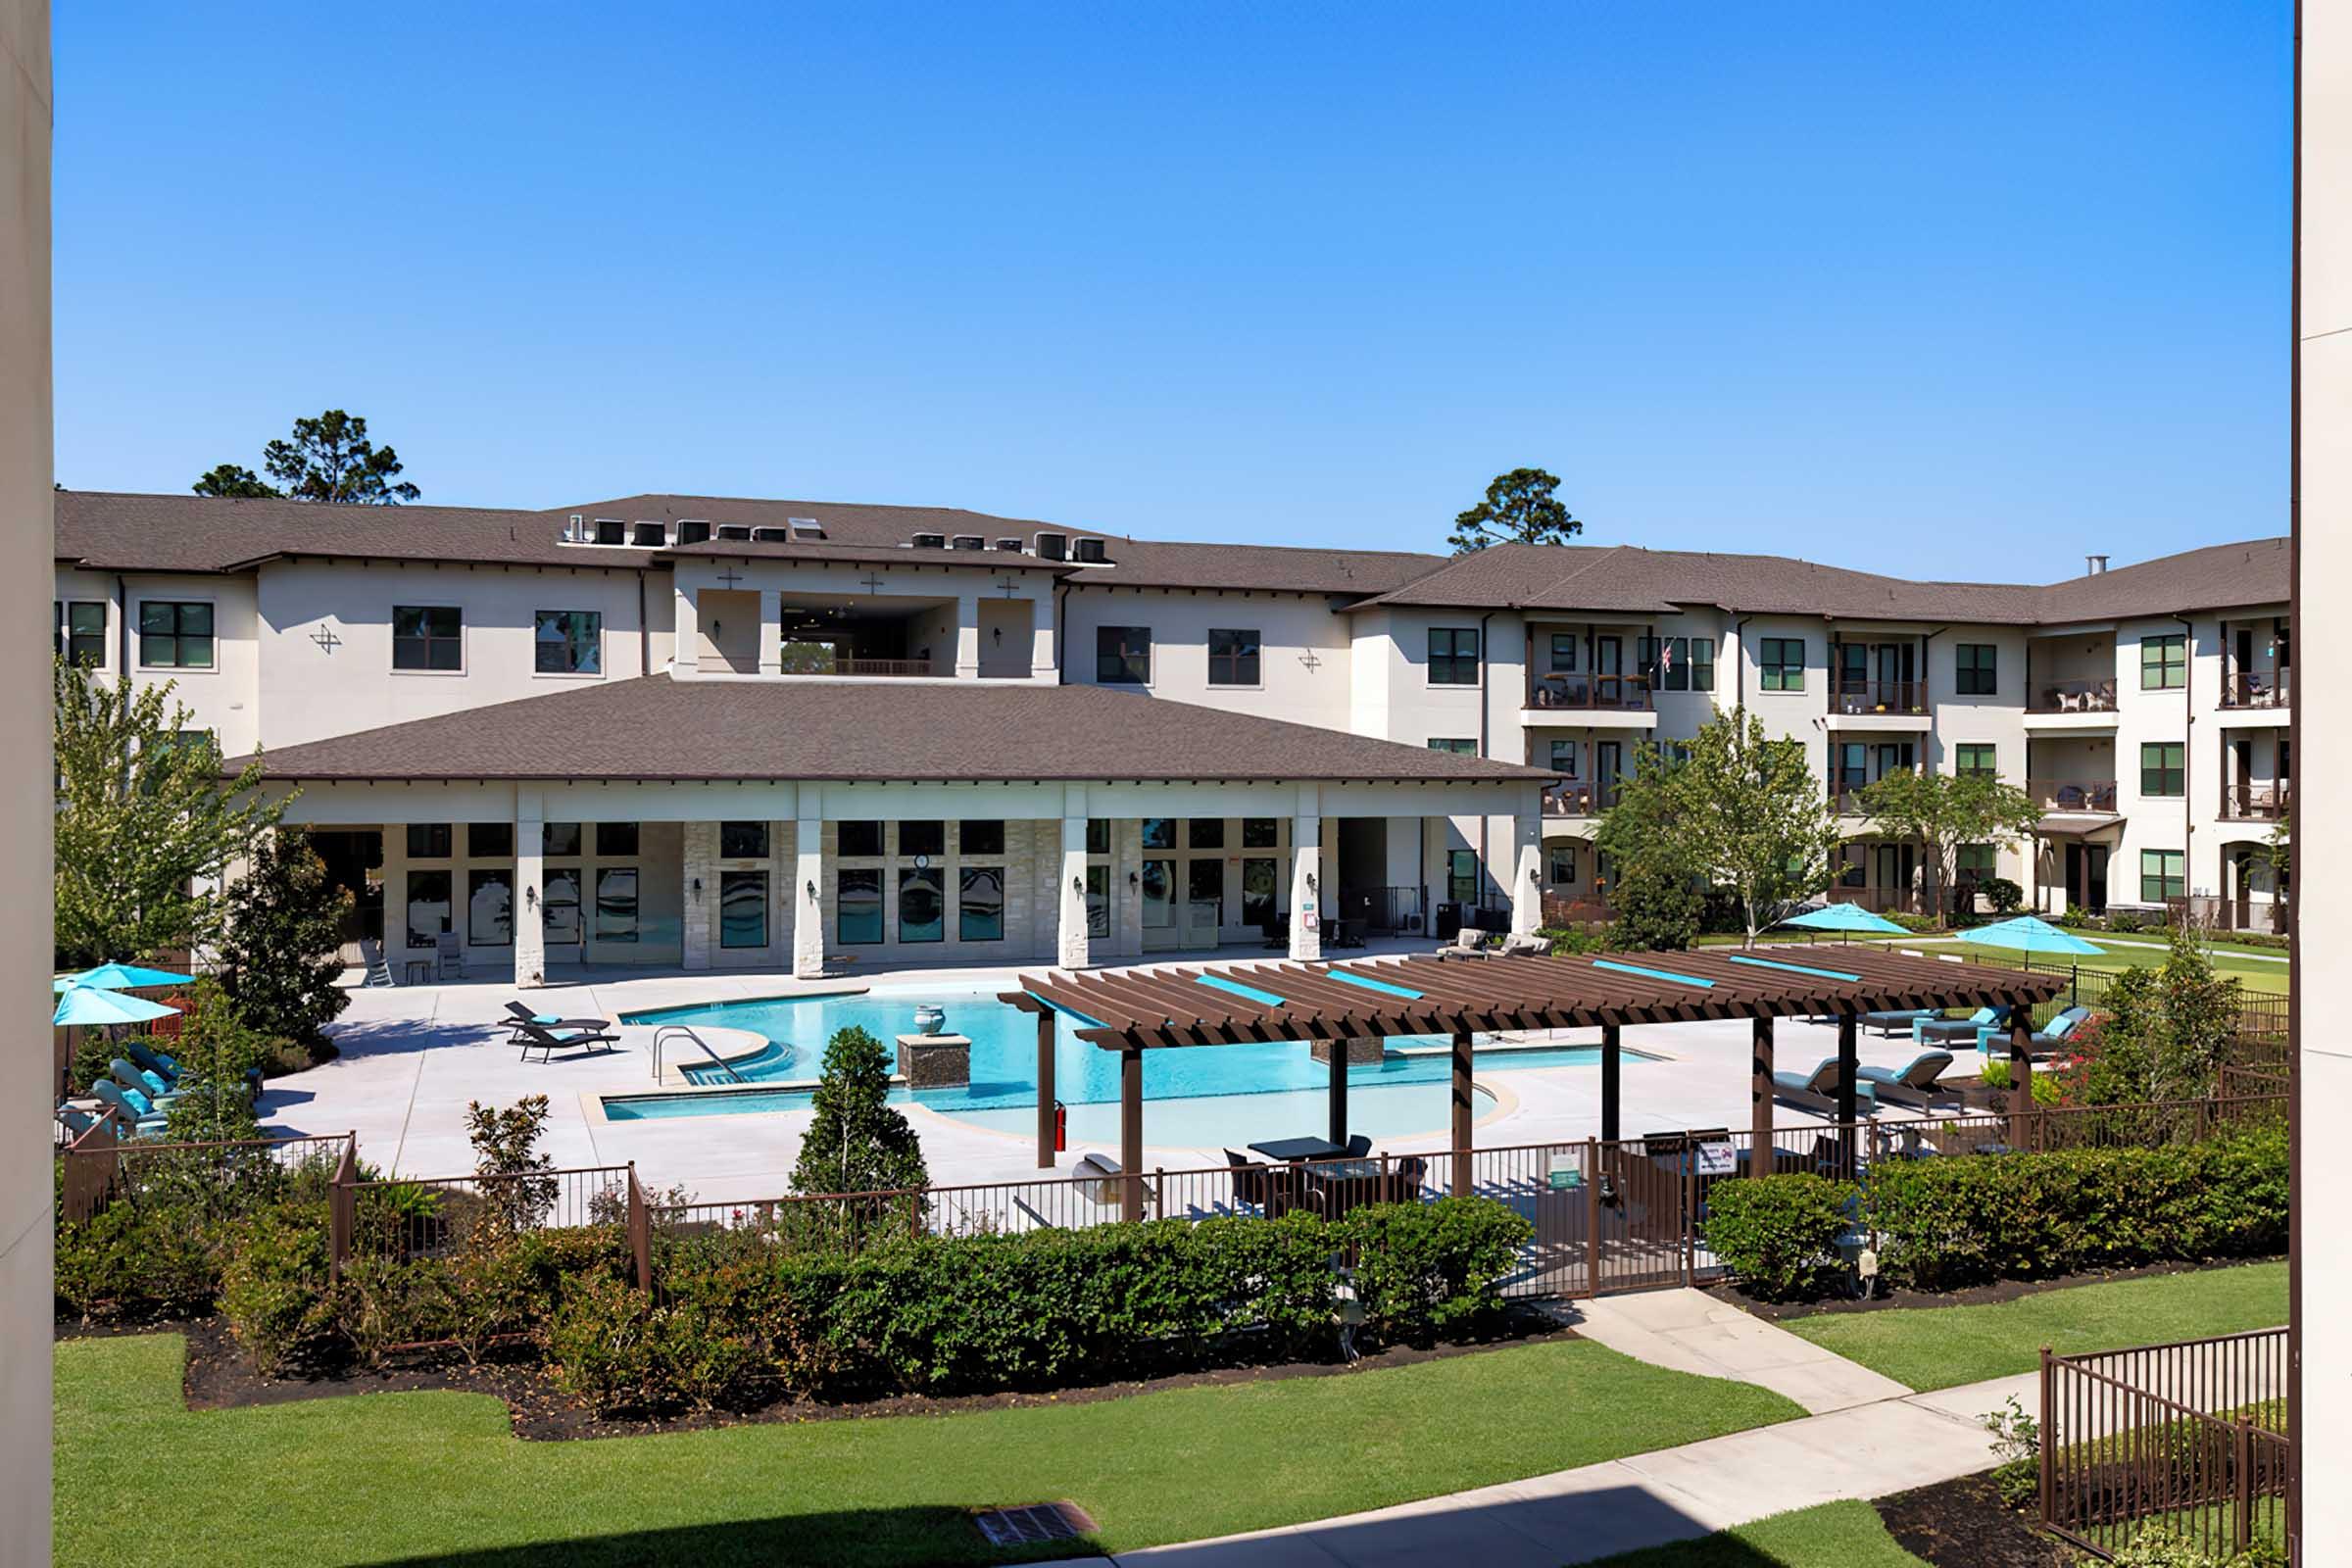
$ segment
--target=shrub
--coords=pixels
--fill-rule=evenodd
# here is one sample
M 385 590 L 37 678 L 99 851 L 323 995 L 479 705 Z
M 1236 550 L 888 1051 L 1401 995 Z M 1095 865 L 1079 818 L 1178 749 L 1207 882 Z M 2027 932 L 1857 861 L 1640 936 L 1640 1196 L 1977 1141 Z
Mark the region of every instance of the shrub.
M 1939 1291 L 2001 1279 L 2030 1279 L 2170 1260 L 2196 1260 L 2264 1255 L 2282 1249 L 2286 1233 L 2287 1153 L 2283 1131 L 2264 1128 L 2163 1148 L 2127 1148 L 1881 1162 L 1873 1172 L 1870 1221 L 1884 1236 L 1883 1270 L 1892 1282 Z
M 1981 1069 L 1981 1081 L 1986 1088 L 2005 1093 L 2012 1087 L 2011 1064 L 2005 1057 L 1994 1057 L 1984 1061 Z M 2033 1076 L 2030 1095 L 2036 1105 L 2048 1106 L 2060 1104 L 2063 1101 L 2061 1086 L 2057 1078 L 2050 1073 L 2037 1073 Z
M 83 1224 L 59 1224 L 55 1241 L 55 1297 L 61 1306 L 85 1319 L 132 1314 L 194 1314 L 208 1309 L 220 1286 L 220 1261 L 214 1235 L 186 1212 L 156 1204 L 117 1201 Z
M 2017 1397 L 2011 1395 L 2000 1409 L 1984 1415 L 1983 1425 L 1991 1437 L 1997 1463 L 1991 1474 L 1994 1487 L 2007 1506 L 2021 1511 L 2035 1503 L 2039 1491 L 2040 1427 L 2036 1418 L 2025 1411 Z
M 1977 886 L 1979 893 L 1996 913 L 2006 916 L 2012 914 L 2023 905 L 2024 893 L 2020 885 L 2012 879 L 1997 876 L 1979 880 Z
M 2130 1542 L 2118 1548 L 2111 1559 L 2117 1568 L 2272 1568 L 2273 1564 L 2284 1565 L 2286 1558 L 2282 1549 L 2269 1543 L 2259 1543 L 2240 1553 L 2225 1557 L 2207 1551 L 2202 1546 L 2163 1525 L 2151 1525 L 2137 1532 Z
M 1378 1341 L 1423 1343 L 1474 1328 L 1502 1310 L 1501 1282 L 1517 1266 L 1519 1250 L 1533 1237 L 1533 1225 L 1515 1210 L 1490 1200 L 1448 1197 L 1432 1203 L 1406 1202 L 1364 1206 L 1350 1210 L 1332 1228 L 1354 1259 L 1353 1275 L 1367 1334 Z
M 611 1276 L 592 1275 L 568 1282 L 545 1331 L 544 1344 L 558 1387 L 590 1402 L 600 1413 L 690 1407 L 700 1409 L 737 1400 L 758 1368 L 760 1356 L 742 1328 L 703 1309 L 676 1305 L 656 1305 L 651 1297 Z
M 918 1139 L 904 1115 L 888 1104 L 889 1054 L 880 1041 L 862 1028 L 852 1026 L 835 1032 L 826 1046 L 819 1085 L 812 1095 L 813 1119 L 804 1139 L 793 1176 L 794 1189 L 805 1194 L 836 1194 L 913 1189 L 928 1186 L 928 1175 Z
M 230 1331 L 262 1375 L 273 1375 L 293 1365 L 326 1356 L 338 1341 L 338 1307 L 329 1285 L 328 1242 L 324 1227 L 309 1216 L 264 1209 L 235 1228 L 230 1239 L 230 1257 L 221 1275 L 220 1306 Z
M 1855 1185 L 1804 1172 L 1764 1177 L 1719 1180 L 1710 1185 L 1704 1230 L 1705 1244 L 1732 1268 L 1744 1288 L 1768 1300 L 1809 1299 L 1834 1288 L 1840 1267 L 1836 1243 L 1853 1225 L 1859 1190 Z

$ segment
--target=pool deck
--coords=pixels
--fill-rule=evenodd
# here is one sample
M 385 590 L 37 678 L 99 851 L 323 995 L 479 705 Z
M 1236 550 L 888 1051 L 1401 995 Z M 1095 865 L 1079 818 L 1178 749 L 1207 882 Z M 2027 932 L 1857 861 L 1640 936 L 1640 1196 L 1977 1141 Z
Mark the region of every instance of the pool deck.
M 917 992 L 1004 986 L 1016 970 L 921 968 L 811 983 L 773 973 L 675 972 L 630 975 L 612 971 L 525 994 L 504 979 L 353 991 L 351 1005 L 331 1029 L 343 1054 L 318 1068 L 270 1081 L 261 1105 L 267 1126 L 287 1135 L 357 1132 L 362 1157 L 388 1171 L 418 1177 L 459 1175 L 473 1168 L 464 1121 L 468 1102 L 503 1104 L 539 1093 L 552 1102 L 545 1150 L 563 1166 L 634 1164 L 649 1190 L 686 1189 L 701 1200 L 729 1201 L 786 1194 L 809 1110 L 610 1122 L 600 1113 L 602 1096 L 653 1092 L 653 1026 L 621 1026 L 619 1047 L 608 1053 L 524 1062 L 496 1017 L 518 996 L 550 1015 L 610 1017 L 672 1006 L 838 992 L 846 987 Z M 1623 1045 L 1653 1058 L 1624 1071 L 1622 1131 L 1748 1124 L 1749 1029 L 1744 1020 L 1627 1027 Z M 1599 1132 L 1598 1065 L 1485 1070 L 1478 1079 L 1497 1100 L 1476 1128 L 1477 1143 L 1490 1147 L 1593 1137 Z M 1031 1138 L 975 1127 L 911 1103 L 901 1106 L 919 1132 L 935 1184 L 1023 1180 L 1039 1176 Z M 1782 1066 L 1801 1070 L 1837 1049 L 1834 1029 L 1785 1019 L 1779 1032 Z M 1154 1145 L 1149 1102 L 1145 1118 L 1148 1163 L 1173 1169 L 1222 1163 L 1217 1150 Z M 1386 1152 L 1429 1152 L 1447 1146 L 1442 1126 L 1379 1142 Z M 722 1054 L 757 1049 L 759 1036 L 697 1026 Z M 1908 1060 L 1909 1044 L 1864 1036 L 1863 1061 Z M 1074 1139 L 1055 1163 L 1062 1173 L 1089 1151 L 1115 1155 L 1115 1146 Z M 1596 1046 L 1597 1029 L 1502 1038 Z M 1819 1120 L 1784 1106 L 1775 1119 L 1784 1128 Z M 664 1049 L 674 1088 L 677 1045 Z M 1889 1106 L 1879 1121 L 1909 1119 Z M 1970 1055 L 1961 1053 L 1955 1072 L 1971 1070 Z M 1259 956 L 1228 950 L 1227 962 Z

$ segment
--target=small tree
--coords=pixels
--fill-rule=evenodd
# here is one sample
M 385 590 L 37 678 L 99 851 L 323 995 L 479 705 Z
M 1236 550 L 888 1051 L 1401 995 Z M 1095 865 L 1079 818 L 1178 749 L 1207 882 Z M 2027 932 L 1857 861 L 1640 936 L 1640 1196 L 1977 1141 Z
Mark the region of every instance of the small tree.
M 268 1040 L 249 1025 L 234 1002 L 216 981 L 196 980 L 178 1036 L 169 1048 L 183 1072 L 175 1088 L 181 1096 L 168 1110 L 169 1134 L 176 1143 L 250 1139 L 260 1135 L 251 1078 L 268 1054 Z
M 2229 1061 L 2240 1008 L 2240 983 L 2214 970 L 2201 932 L 2192 920 L 2182 919 L 2169 928 L 2167 959 L 2160 966 L 2132 968 L 2117 976 L 2099 1001 L 2106 1015 L 2062 1079 L 2062 1093 L 2069 1103 L 2101 1104 L 2204 1098 L 2216 1092 L 2221 1068 Z
M 141 686 L 94 679 L 86 668 L 58 662 L 53 680 L 53 718 L 59 796 L 54 822 L 55 960 L 62 969 L 196 948 L 218 932 L 220 898 L 196 885 L 220 877 L 233 859 L 250 857 L 285 808 L 260 799 L 258 760 L 232 781 L 222 779 L 219 749 L 194 725 L 191 710 L 172 700 L 172 685 Z
M 1497 476 L 1488 487 L 1484 501 L 1458 514 L 1448 542 L 1457 556 L 1481 550 L 1497 543 L 1563 543 L 1582 530 L 1582 523 L 1552 495 L 1560 480 L 1543 469 L 1522 467 Z
M 1741 708 L 1708 721 L 1687 744 L 1688 756 L 1658 769 L 1650 786 L 1657 793 L 1641 804 L 1648 842 L 1671 845 L 1704 883 L 1729 890 L 1739 902 L 1748 946 L 1791 906 L 1827 887 L 1840 840 L 1838 823 L 1797 741 L 1768 737 L 1760 720 Z M 1640 768 L 1629 794 L 1643 784 Z
M 354 903 L 351 891 L 333 885 L 323 860 L 297 832 L 282 829 L 262 835 L 243 877 L 233 884 L 226 897 L 225 927 L 220 946 L 222 981 L 249 1022 L 256 1030 L 315 1048 L 324 1042 L 322 1027 L 348 1006 L 349 995 L 339 986 L 342 922 Z
M 1982 773 L 1943 773 L 1922 768 L 1890 771 L 1859 792 L 1862 808 L 1891 837 L 1916 841 L 1931 878 L 1934 909 L 1942 910 L 1958 881 L 1957 860 L 1962 846 L 1985 843 L 2003 851 L 2016 848 L 2040 820 L 2040 808 L 2025 790 Z
M 838 1030 L 826 1044 L 820 1080 L 812 1098 L 814 1117 L 803 1143 L 793 1178 L 794 1188 L 805 1194 L 842 1194 L 927 1187 L 927 1168 L 916 1134 L 904 1115 L 888 1104 L 889 1055 L 881 1042 L 863 1028 L 853 1026 Z
M 476 1153 L 476 1176 L 496 1179 L 483 1182 L 472 1240 L 485 1246 L 539 1224 L 553 1207 L 558 1195 L 556 1179 L 539 1175 L 554 1168 L 553 1159 L 536 1148 L 549 1115 L 550 1100 L 542 1095 L 526 1097 L 505 1109 L 469 1101 L 466 1117 L 469 1141 Z

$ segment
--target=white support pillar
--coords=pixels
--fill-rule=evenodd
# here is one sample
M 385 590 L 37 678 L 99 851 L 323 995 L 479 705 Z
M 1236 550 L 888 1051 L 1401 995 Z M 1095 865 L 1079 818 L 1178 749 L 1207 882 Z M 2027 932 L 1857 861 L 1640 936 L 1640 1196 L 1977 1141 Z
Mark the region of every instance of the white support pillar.
M 713 914 L 717 894 L 718 825 L 714 819 L 682 823 L 682 967 L 691 971 L 711 967 Z
M 981 631 L 978 594 L 968 592 L 958 595 L 955 667 L 956 678 L 962 680 L 973 680 L 979 677 Z
M 1054 646 L 1054 615 L 1055 602 L 1050 588 L 1045 594 L 1030 600 L 1032 620 L 1032 645 L 1031 667 L 1033 679 L 1044 682 L 1055 680 L 1057 672 Z
M 1523 787 L 1518 810 L 1512 818 L 1513 849 L 1509 886 L 1512 932 L 1521 935 L 1533 934 L 1542 924 L 1541 844 L 1542 827 L 1539 790 L 1533 785 Z
M 1298 799 L 1292 829 L 1293 858 L 1289 958 L 1296 960 L 1315 960 L 1322 956 L 1322 911 L 1326 903 L 1322 880 L 1323 859 L 1319 787 L 1310 783 L 1298 786 Z
M 761 674 L 772 675 L 781 673 L 782 626 L 781 595 L 779 590 L 763 589 L 760 591 L 759 669 Z
M 692 678 L 699 674 L 700 636 L 698 606 L 695 591 L 683 583 L 674 588 L 674 627 L 671 674 L 678 678 Z
M 1085 891 L 1088 823 L 1085 786 L 1066 785 L 1061 828 L 1060 873 L 1056 881 L 1058 895 L 1057 964 L 1064 969 L 1082 969 L 1091 963 L 1091 944 Z
M 511 919 L 515 986 L 523 990 L 546 985 L 546 964 L 544 921 L 543 830 L 541 792 L 537 785 L 517 785 L 514 818 L 515 879 L 511 895 Z
M 793 973 L 800 979 L 821 979 L 825 966 L 825 936 L 822 898 L 825 874 L 822 857 L 821 786 L 805 782 L 799 785 L 795 838 L 795 867 L 791 897 L 793 910 Z

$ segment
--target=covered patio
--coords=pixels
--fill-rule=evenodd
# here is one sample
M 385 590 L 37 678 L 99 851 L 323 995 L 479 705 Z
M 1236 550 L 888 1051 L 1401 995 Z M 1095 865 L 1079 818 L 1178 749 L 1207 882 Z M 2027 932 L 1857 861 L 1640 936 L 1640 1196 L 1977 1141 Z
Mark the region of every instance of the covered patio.
M 1450 1192 L 1473 1191 L 1474 1038 L 1478 1032 L 1599 1027 L 1601 1042 L 1601 1140 L 1620 1139 L 1622 1029 L 1628 1025 L 1740 1019 L 1751 1020 L 1751 1148 L 1772 1149 L 1777 1019 L 1833 1018 L 1838 1037 L 1834 1122 L 1849 1129 L 1856 1119 L 1860 1029 L 1866 1015 L 1957 1007 L 1998 1008 L 2007 1016 L 2013 1124 L 2031 1114 L 2032 1011 L 2064 989 L 2064 977 L 1966 964 L 1857 946 L 1817 958 L 1708 951 L 1451 959 L 1429 956 L 1335 963 L 1273 963 L 1207 970 L 1177 967 L 1023 976 L 1001 1000 L 1037 1017 L 1039 1168 L 1054 1164 L 1054 1049 L 1057 1015 L 1072 1017 L 1079 1038 L 1121 1054 L 1120 1176 L 1122 1211 L 1131 1220 L 1145 1214 L 1143 1057 L 1147 1051 L 1304 1040 L 1324 1047 L 1329 1065 L 1329 1143 L 1348 1143 L 1348 1068 L 1356 1044 L 1400 1036 L 1444 1036 L 1451 1041 Z

